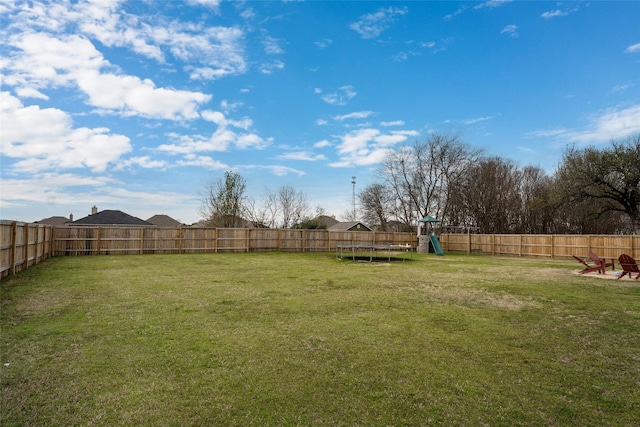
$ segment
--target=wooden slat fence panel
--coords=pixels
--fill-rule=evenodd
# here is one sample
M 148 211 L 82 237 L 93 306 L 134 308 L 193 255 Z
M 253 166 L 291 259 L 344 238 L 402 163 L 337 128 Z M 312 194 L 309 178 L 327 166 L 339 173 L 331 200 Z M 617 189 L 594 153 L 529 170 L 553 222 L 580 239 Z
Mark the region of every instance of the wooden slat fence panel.
M 275 251 L 301 252 L 312 251 L 334 251 L 338 244 L 407 244 L 415 246 L 416 236 L 412 233 L 340 232 L 324 230 L 278 229 L 202 228 L 151 228 L 129 227 L 64 227 L 56 228 L 55 255 L 87 255 L 98 254 L 173 253 Z
M 278 246 L 279 229 L 251 229 L 249 233 L 249 245 L 250 243 L 249 251 L 272 251 L 277 250 Z
M 314 252 L 325 252 L 330 250 L 330 235 L 328 230 L 305 230 L 305 251 Z
M 282 251 L 293 252 L 298 252 L 302 251 L 302 230 L 288 229 L 279 229 L 278 232 L 277 245 L 276 250 Z
M 248 252 L 248 242 L 249 240 L 248 235 L 249 231 L 248 229 L 228 228 L 219 228 L 217 231 L 217 248 L 216 252 Z
M 561 258 L 569 258 L 574 255 L 586 257 L 591 250 L 602 257 L 616 258 L 623 253 L 627 253 L 636 259 L 640 260 L 640 235 L 505 235 L 483 234 L 447 234 L 440 235 L 441 245 L 445 251 L 455 252 L 482 253 L 502 255 Z
M 0 220 L 0 276 L 3 277 L 14 274 L 40 262 L 51 256 L 53 251 L 53 226 L 12 221 Z

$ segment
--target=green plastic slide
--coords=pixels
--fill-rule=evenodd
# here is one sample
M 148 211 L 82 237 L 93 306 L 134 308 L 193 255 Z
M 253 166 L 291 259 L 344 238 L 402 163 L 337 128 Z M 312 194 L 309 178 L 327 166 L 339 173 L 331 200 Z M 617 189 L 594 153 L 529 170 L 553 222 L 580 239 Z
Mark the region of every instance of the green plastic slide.
M 430 238 L 431 243 L 435 251 L 436 255 L 441 256 L 445 255 L 441 247 L 439 240 L 436 235 L 431 235 Z

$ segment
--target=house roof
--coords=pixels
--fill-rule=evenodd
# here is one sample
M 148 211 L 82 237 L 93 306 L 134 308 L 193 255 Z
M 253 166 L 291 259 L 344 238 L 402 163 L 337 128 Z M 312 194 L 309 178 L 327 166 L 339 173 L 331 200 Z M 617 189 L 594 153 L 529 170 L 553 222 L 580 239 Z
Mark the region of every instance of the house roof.
M 126 225 L 149 226 L 154 226 L 151 223 L 130 215 L 118 210 L 106 210 L 93 214 L 70 223 L 70 225 Z
M 69 218 L 61 216 L 51 216 L 53 217 L 46 218 L 39 221 L 36 221 L 36 223 L 48 225 L 61 226 L 69 224 L 71 222 Z
M 329 227 L 328 226 L 328 230 L 333 231 L 372 231 L 370 228 L 361 222 L 357 221 L 353 222 L 339 222 Z
M 151 217 L 146 220 L 148 222 L 159 227 L 179 227 L 183 224 L 167 215 L 159 214 L 160 215 L 155 215 Z
M 315 221 L 322 224 L 326 226 L 327 229 L 332 226 L 340 222 L 335 219 L 336 218 L 329 216 L 325 215 L 321 215 L 314 218 L 314 222 Z

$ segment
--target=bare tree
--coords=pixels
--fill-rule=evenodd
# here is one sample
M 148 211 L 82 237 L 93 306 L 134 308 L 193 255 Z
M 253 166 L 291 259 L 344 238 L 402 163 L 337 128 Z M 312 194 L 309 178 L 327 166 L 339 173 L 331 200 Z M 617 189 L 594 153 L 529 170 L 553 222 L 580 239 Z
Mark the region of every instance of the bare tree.
M 209 226 L 218 227 L 237 227 L 241 226 L 241 216 L 245 210 L 245 204 L 246 198 L 244 194 L 246 187 L 246 181 L 238 172 L 226 171 L 223 180 L 222 178 L 212 182 L 206 187 L 206 191 L 203 197 L 200 213 L 202 217 L 206 220 Z
M 522 206 L 521 222 L 517 230 L 513 230 L 519 233 L 536 234 L 553 233 L 554 216 L 558 203 L 555 197 L 553 179 L 549 176 L 539 167 L 527 166 L 522 170 L 520 187 Z
M 519 223 L 521 210 L 521 202 L 519 190 L 521 173 L 513 162 L 494 157 L 483 160 L 469 168 L 460 182 L 460 190 L 459 194 L 468 214 L 483 233 L 512 233 Z
M 368 186 L 358 194 L 358 197 L 363 221 L 369 225 L 379 224 L 383 231 L 388 231 L 388 224 L 390 216 L 393 214 L 394 202 L 393 194 L 389 188 L 379 183 L 375 183 Z
M 278 222 L 278 218 L 280 211 L 277 195 L 278 194 L 268 191 L 262 202 L 262 207 L 261 211 L 264 225 L 270 228 L 276 227 Z
M 457 136 L 434 134 L 425 142 L 416 141 L 413 145 L 403 147 L 397 152 L 391 153 L 384 161 L 379 172 L 385 186 L 393 192 L 395 199 L 395 215 L 398 220 L 408 225 L 414 224 L 416 220 L 428 215 L 444 218 L 448 212 L 449 193 L 452 185 L 456 184 L 466 168 L 478 158 L 481 152 L 461 142 Z
M 296 191 L 294 187 L 286 185 L 277 190 L 277 199 L 282 217 L 282 228 L 291 228 L 300 223 L 309 207 L 306 195 L 301 191 Z

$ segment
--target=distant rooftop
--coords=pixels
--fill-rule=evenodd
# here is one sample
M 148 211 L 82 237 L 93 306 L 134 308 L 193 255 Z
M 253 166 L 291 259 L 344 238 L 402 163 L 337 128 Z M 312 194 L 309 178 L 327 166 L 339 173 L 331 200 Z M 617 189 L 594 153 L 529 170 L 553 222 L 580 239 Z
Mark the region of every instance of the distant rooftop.
M 159 214 L 160 215 L 155 215 L 147 219 L 146 221 L 156 226 L 161 227 L 179 227 L 183 225 L 183 224 L 167 215 Z
M 125 225 L 148 226 L 153 226 L 153 224 L 136 217 L 130 215 L 118 210 L 104 210 L 72 222 L 70 225 Z

